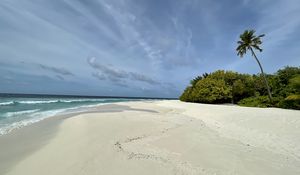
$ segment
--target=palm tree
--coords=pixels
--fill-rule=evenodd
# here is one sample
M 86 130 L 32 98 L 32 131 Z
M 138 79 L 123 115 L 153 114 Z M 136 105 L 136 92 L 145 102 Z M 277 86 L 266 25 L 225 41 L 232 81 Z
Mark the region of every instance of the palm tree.
M 272 101 L 272 96 L 270 90 L 270 86 L 269 88 L 268 82 L 264 73 L 262 66 L 255 53 L 253 49 L 255 49 L 261 52 L 262 52 L 262 48 L 261 50 L 260 46 L 262 43 L 261 38 L 265 36 L 264 34 L 257 36 L 255 34 L 255 30 L 245 30 L 243 34 L 240 35 L 240 41 L 237 42 L 238 46 L 236 49 L 237 53 L 238 56 L 243 57 L 244 54 L 246 54 L 246 52 L 250 50 L 253 56 L 257 62 L 260 68 L 268 93 L 269 100 Z
M 199 76 L 195 77 L 192 81 L 191 79 L 190 84 L 193 86 L 191 87 L 195 87 L 195 85 L 196 85 L 198 81 L 202 80 L 204 78 L 202 76 Z

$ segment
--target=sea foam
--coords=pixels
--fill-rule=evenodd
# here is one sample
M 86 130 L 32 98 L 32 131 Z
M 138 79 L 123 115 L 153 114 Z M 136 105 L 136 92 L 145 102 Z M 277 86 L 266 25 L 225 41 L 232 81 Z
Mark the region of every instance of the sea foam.
M 0 97 L 0 135 L 6 134 L 14 130 L 40 121 L 46 118 L 54 116 L 60 114 L 64 114 L 76 112 L 81 112 L 93 107 L 103 104 L 116 102 L 127 101 L 132 101 L 137 99 L 112 98 L 90 98 L 72 97 L 74 98 L 51 96 L 53 97 L 47 97 L 43 96 L 37 97 L 35 95 L 27 97 L 22 96 L 20 97 L 6 97 L 8 96 Z

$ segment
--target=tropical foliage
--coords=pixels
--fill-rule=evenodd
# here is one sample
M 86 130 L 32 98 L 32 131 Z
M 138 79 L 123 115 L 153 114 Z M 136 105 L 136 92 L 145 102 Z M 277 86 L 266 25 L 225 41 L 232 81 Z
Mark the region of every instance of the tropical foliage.
M 217 103 L 232 103 L 244 106 L 263 107 L 276 107 L 296 109 L 300 109 L 300 67 L 286 67 L 283 69 L 279 70 L 274 74 L 266 75 L 266 78 L 269 83 L 270 88 L 273 93 L 272 103 L 269 101 L 267 88 L 265 85 L 264 80 L 261 74 L 256 75 L 242 74 L 236 72 L 230 71 L 219 70 L 209 74 L 206 73 L 193 79 L 180 97 L 180 100 L 189 102 L 206 103 L 216 104 Z

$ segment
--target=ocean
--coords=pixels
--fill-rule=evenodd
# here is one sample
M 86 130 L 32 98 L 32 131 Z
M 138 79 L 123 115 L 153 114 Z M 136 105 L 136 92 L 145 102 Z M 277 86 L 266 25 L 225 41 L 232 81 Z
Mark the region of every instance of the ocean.
M 107 103 L 130 101 L 144 100 L 146 99 L 130 98 L 124 98 L 102 97 L 93 97 L 71 96 L 42 95 L 31 95 L 9 94 L 0 94 L 0 136 L 8 133 L 14 130 L 37 122 L 49 117 L 54 116 L 58 114 L 69 113 L 77 111 L 83 111 L 89 109 L 87 108 Z

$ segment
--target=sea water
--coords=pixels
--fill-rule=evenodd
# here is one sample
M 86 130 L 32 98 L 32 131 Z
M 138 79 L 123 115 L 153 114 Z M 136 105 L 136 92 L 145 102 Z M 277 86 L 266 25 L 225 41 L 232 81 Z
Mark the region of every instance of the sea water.
M 89 97 L 67 96 L 35 95 L 26 95 L 0 94 L 0 136 L 8 133 L 14 130 L 31 124 L 42 120 L 49 117 L 54 116 L 58 114 L 67 113 L 73 112 L 77 110 L 82 110 L 99 105 L 107 103 L 112 103 L 116 102 L 141 100 L 143 99 L 121 98 L 107 98 Z

